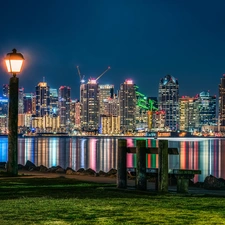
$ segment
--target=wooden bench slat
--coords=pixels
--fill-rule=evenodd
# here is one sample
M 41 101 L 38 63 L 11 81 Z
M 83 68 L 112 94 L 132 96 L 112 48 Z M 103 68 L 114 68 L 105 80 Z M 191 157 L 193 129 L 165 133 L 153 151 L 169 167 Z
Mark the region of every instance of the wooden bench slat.
M 189 174 L 201 174 L 201 170 L 195 170 L 181 169 L 173 169 L 173 173 L 176 174 L 181 175 L 184 174 L 182 175 Z

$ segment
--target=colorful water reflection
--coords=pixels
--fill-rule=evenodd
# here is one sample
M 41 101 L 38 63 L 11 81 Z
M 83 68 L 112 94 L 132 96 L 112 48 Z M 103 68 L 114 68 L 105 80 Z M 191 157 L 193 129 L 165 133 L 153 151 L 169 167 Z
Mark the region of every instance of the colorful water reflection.
M 19 138 L 18 143 L 18 162 L 24 165 L 28 159 L 38 166 L 43 165 L 48 167 L 60 165 L 64 168 L 70 167 L 75 170 L 82 168 L 91 168 L 96 171 L 108 171 L 112 168 L 116 168 L 117 155 L 116 152 L 118 146 L 118 142 L 117 138 L 85 138 L 45 137 L 38 138 Z M 178 138 L 176 139 L 169 139 L 169 147 L 175 147 L 179 149 L 179 155 L 169 155 L 169 169 L 179 168 L 184 169 L 200 169 L 203 173 L 195 177 L 194 181 L 203 181 L 206 176 L 211 174 L 217 177 L 225 178 L 225 164 L 223 163 L 225 158 L 225 139 L 207 139 L 203 138 L 187 139 Z M 0 137 L 0 162 L 7 161 L 7 157 L 8 139 L 5 137 Z M 154 154 L 148 154 L 146 157 L 146 164 L 147 168 L 158 168 L 158 155 Z M 135 154 L 127 154 L 127 167 L 136 167 L 136 158 Z M 146 146 L 151 147 L 158 147 L 158 140 L 146 138 Z M 136 141 L 141 138 L 127 138 L 127 145 L 131 147 L 136 145 Z

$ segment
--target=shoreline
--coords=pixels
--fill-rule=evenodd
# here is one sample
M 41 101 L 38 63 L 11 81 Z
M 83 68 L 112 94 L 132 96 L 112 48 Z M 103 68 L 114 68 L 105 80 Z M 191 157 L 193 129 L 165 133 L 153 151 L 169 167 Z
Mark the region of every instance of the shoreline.
M 144 136 L 138 136 L 120 135 L 109 135 L 105 136 L 95 135 L 89 135 L 85 136 L 77 135 L 40 135 L 23 135 L 19 134 L 18 137 L 19 138 L 49 138 L 53 137 L 62 138 L 116 138 L 114 139 L 121 138 L 143 138 L 159 140 L 166 139 L 178 139 L 182 140 L 187 139 L 224 139 L 225 137 L 221 137 L 205 136 L 207 137 L 201 136 L 197 136 L 179 137 L 173 137 L 175 136 L 167 137 L 169 136 L 164 137 L 160 137 Z M 8 135 L 0 134 L 0 138 L 3 137 L 8 137 Z

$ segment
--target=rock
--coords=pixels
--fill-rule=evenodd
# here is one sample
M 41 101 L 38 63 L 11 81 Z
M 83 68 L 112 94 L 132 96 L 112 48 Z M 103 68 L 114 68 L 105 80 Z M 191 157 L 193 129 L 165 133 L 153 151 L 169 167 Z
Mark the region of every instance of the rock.
M 107 173 L 101 170 L 100 170 L 98 174 L 100 176 L 106 176 L 107 174 Z
M 72 169 L 71 168 L 67 168 L 66 170 L 66 174 L 69 175 L 75 174 L 75 171 Z
M 43 172 L 47 172 L 48 170 L 48 168 L 42 165 L 40 166 L 40 170 L 38 171 Z
M 47 172 L 51 172 L 52 173 L 57 172 L 55 171 L 59 168 L 55 166 L 53 166 L 49 168 Z
M 81 168 L 76 171 L 79 173 L 84 172 L 86 170 L 83 168 Z
M 27 161 L 24 167 L 26 168 L 24 169 L 30 170 L 34 170 L 36 168 L 35 164 L 28 160 Z
M 214 190 L 225 189 L 225 180 L 221 178 L 219 178 L 219 179 L 211 175 L 209 176 L 207 176 L 204 181 L 203 188 L 208 189 Z
M 62 168 L 56 168 L 58 169 L 54 172 L 59 173 L 65 173 L 65 170 Z
M 115 169 L 111 169 L 111 170 L 107 172 L 108 177 L 109 176 L 118 174 L 117 173 L 117 170 Z
M 96 172 L 90 168 L 88 168 L 88 169 L 84 171 L 84 173 L 85 175 L 94 176 L 96 175 Z
M 117 176 L 117 174 L 112 174 L 108 176 L 111 178 L 116 178 Z
M 25 169 L 25 166 L 21 165 L 23 164 L 18 164 L 18 170 L 22 170 Z
M 196 182 L 194 185 L 194 186 L 199 188 L 203 188 L 204 184 L 204 182 Z

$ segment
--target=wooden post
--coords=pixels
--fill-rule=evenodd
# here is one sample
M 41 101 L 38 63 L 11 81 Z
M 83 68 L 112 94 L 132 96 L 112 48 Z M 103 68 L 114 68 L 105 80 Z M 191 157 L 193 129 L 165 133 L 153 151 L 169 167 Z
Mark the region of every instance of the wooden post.
M 168 140 L 159 140 L 159 145 L 158 160 L 158 191 L 161 192 L 168 192 Z
M 136 181 L 137 189 L 140 190 L 146 190 L 147 188 L 146 171 L 146 140 L 137 140 L 136 149 L 136 158 L 137 162 L 136 171 Z
M 181 176 L 178 177 L 177 182 L 177 192 L 180 193 L 188 193 L 189 181 L 190 180 L 186 177 L 181 175 Z
M 18 175 L 18 142 L 17 144 L 18 138 L 18 86 L 19 80 L 14 74 L 14 76 L 10 78 L 9 89 L 9 102 L 8 123 L 8 155 L 7 172 L 9 175 L 16 176 Z
M 118 143 L 117 162 L 117 188 L 127 188 L 127 159 L 126 161 L 127 153 L 127 141 L 124 139 L 118 139 Z

